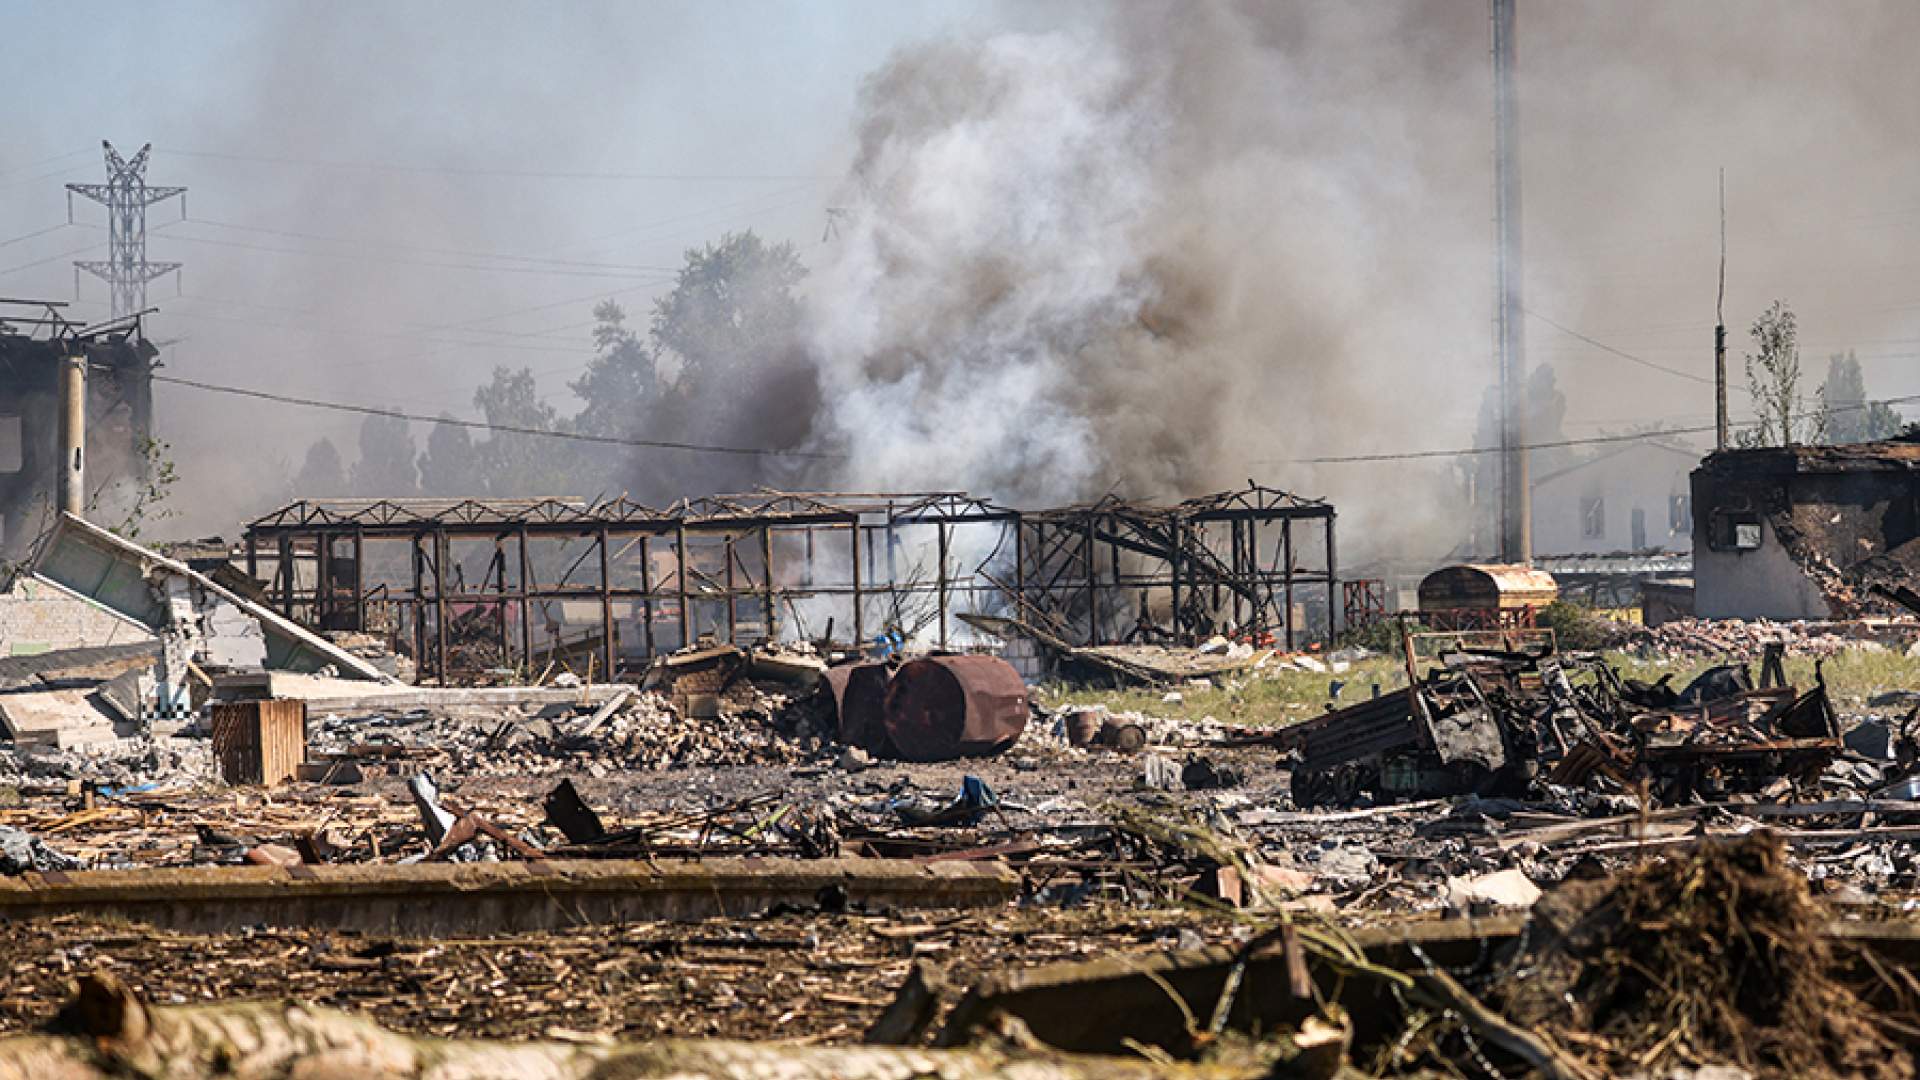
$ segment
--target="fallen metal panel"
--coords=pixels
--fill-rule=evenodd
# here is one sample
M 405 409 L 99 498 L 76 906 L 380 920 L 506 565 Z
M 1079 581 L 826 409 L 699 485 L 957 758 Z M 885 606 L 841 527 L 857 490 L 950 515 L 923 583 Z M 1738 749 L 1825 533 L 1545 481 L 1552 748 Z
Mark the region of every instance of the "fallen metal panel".
M 68 514 L 63 514 L 32 561 L 31 570 L 37 579 L 159 634 L 169 626 L 169 611 L 148 583 L 151 575 L 158 572 L 183 578 L 207 594 L 221 598 L 257 620 L 266 634 L 267 667 L 295 671 L 318 671 L 332 665 L 345 677 L 384 682 L 394 681 L 377 668 L 271 610 L 233 592 L 188 567 Z
M 28 874 L 0 881 L 0 920 L 81 913 L 195 931 L 229 930 L 248 925 L 333 928 L 409 936 L 512 932 L 652 919 L 691 919 L 758 914 L 778 904 L 810 906 L 830 897 L 844 903 L 896 907 L 968 907 L 1009 903 L 1019 895 L 1019 875 L 1004 863 L 924 863 L 875 859 L 786 860 L 741 858 L 688 861 L 570 860 L 452 864 L 440 863 L 278 867 L 200 867 Z

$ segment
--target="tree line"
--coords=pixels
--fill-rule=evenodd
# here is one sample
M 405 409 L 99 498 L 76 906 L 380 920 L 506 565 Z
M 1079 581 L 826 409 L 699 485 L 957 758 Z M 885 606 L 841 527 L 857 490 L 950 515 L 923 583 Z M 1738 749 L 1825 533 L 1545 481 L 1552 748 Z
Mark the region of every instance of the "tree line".
M 611 298 L 594 306 L 590 356 L 568 385 L 575 408 L 566 413 L 541 395 L 532 368 L 498 365 L 473 394 L 474 407 L 489 426 L 615 438 L 678 442 L 720 442 L 778 449 L 798 448 L 810 434 L 820 394 L 804 346 L 799 286 L 807 272 L 791 243 L 768 244 L 749 230 L 688 252 L 672 289 L 654 302 L 645 327 L 635 326 L 627 310 Z M 738 490 L 766 479 L 772 466 L 754 457 L 722 459 L 678 451 L 611 446 L 496 431 L 477 436 L 472 428 L 441 422 L 428 428 L 424 448 L 416 443 L 413 423 L 399 416 L 366 415 L 351 466 L 330 437 L 313 442 L 290 486 L 292 498 L 478 498 L 627 495 L 659 504 L 695 490 Z

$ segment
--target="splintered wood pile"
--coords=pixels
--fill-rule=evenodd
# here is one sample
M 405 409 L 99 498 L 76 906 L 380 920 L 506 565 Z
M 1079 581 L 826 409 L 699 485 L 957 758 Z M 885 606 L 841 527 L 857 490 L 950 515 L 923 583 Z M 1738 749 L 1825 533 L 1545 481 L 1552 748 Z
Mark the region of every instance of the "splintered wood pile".
M 745 921 L 653 922 L 545 933 L 415 940 L 330 932 L 258 930 L 220 934 L 191 934 L 67 917 L 17 924 L 0 943 L 0 969 L 10 973 L 0 1004 L 0 1032 L 25 1032 L 47 1022 L 78 976 L 93 970 L 113 974 L 152 1003 L 296 999 L 361 1012 L 386 1027 L 416 1034 L 539 1038 L 557 1027 L 627 1040 L 690 1035 L 838 1043 L 855 1042 L 887 1005 L 915 960 L 938 964 L 964 984 L 993 971 L 1115 954 L 1146 954 L 1179 940 L 1216 940 L 1231 929 L 1225 918 L 1176 913 L 1108 912 L 936 911 L 909 915 L 802 913 Z
M 1016 1076 L 1032 1080 L 1140 1080 L 1159 1077 L 1250 1078 L 1271 1074 L 1265 1061 L 1201 1065 L 1068 1054 L 1037 1046 L 930 1050 L 882 1046 L 832 1048 L 678 1039 L 622 1046 L 582 1038 L 578 1032 L 555 1027 L 542 1042 L 502 1043 L 476 1039 L 425 1039 L 391 1032 L 350 1013 L 281 1003 L 190 1007 L 151 1007 L 112 979 L 88 977 L 67 1012 L 68 1034 L 0 1039 L 0 1080 L 84 1080 L 128 1075 L 227 1076 L 239 1080 L 277 1080 L 282 1077 L 443 1078 L 574 1078 L 605 1077 L 740 1080 L 892 1080 Z

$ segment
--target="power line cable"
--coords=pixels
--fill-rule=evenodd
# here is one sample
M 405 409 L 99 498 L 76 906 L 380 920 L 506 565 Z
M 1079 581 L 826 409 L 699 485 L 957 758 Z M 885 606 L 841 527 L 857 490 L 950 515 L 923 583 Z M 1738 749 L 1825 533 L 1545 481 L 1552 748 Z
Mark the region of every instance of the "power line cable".
M 806 180 L 821 181 L 837 179 L 828 175 L 805 173 L 649 173 L 645 172 L 494 169 L 454 166 L 328 160 L 190 150 L 156 146 L 156 152 L 185 157 L 298 166 L 312 168 L 438 175 L 487 176 L 528 179 L 700 182 L 719 181 L 757 182 Z
M 105 246 L 105 242 L 97 242 L 82 247 L 63 252 L 37 260 L 0 270 L 0 275 L 7 275 L 23 270 L 87 253 Z
M 0 242 L 0 247 L 5 247 L 51 233 L 67 227 L 72 223 L 63 222 L 52 226 L 5 240 Z
M 1403 461 L 1503 453 L 1502 448 L 1494 446 L 1456 449 L 1266 460 L 1260 464 L 1337 464 Z M 1517 449 L 1527 451 L 1650 440 L 1671 436 L 1708 433 L 1716 430 L 1713 424 L 1668 428 L 1643 432 L 1558 440 L 1528 444 Z M 1894 405 L 1920 401 L 1920 395 L 1908 395 L 1854 405 L 1834 407 L 1824 411 L 1828 414 L 1866 410 L 1876 405 Z M 1795 419 L 1807 419 L 1821 415 L 1818 411 L 1793 414 Z M 1735 427 L 1753 427 L 1759 421 L 1741 421 Z
M 264 320 L 170 308 L 161 313 L 169 317 L 224 323 L 332 337 L 352 339 L 415 341 L 425 345 L 446 346 L 453 348 L 495 349 L 517 352 L 535 352 L 558 353 L 578 356 L 589 349 L 584 342 L 572 346 L 532 344 L 497 340 L 453 340 L 427 336 L 430 331 L 385 331 L 338 326 L 304 326 Z
M 675 269 L 656 266 L 594 262 L 462 249 L 453 249 L 357 240 L 304 232 L 243 225 L 197 217 L 188 217 L 186 222 L 224 229 L 361 247 L 372 250 L 387 250 L 480 259 L 591 269 L 638 270 L 673 273 Z
M 1714 384 L 1712 379 L 1664 366 L 1623 351 L 1579 332 L 1531 309 L 1523 308 L 1524 313 L 1567 335 L 1610 354 L 1650 369 L 1684 379 L 1708 385 Z
M 0 191 L 7 191 L 29 186 L 40 182 L 90 170 L 94 167 L 90 164 L 76 164 L 28 177 L 12 180 L 0 185 Z
M 40 168 L 75 157 L 97 153 L 97 149 L 88 147 L 47 158 L 31 163 L 8 168 L 0 171 L 0 176 L 5 176 Z
M 254 389 L 215 384 L 156 373 L 151 377 L 157 382 L 290 405 L 363 415 L 378 416 L 432 424 L 446 424 L 481 431 L 532 436 L 598 444 L 747 456 L 766 456 L 834 460 L 845 459 L 843 454 L 787 449 L 753 448 L 659 440 L 633 439 L 503 425 L 444 417 L 433 417 L 359 405 L 302 398 Z
M 174 233 L 170 238 L 183 242 L 271 253 L 350 261 L 499 273 L 517 273 L 556 277 L 584 277 L 626 279 L 644 278 L 653 279 L 676 272 L 668 268 L 635 266 L 606 270 L 588 270 L 430 261 L 271 246 L 185 235 Z

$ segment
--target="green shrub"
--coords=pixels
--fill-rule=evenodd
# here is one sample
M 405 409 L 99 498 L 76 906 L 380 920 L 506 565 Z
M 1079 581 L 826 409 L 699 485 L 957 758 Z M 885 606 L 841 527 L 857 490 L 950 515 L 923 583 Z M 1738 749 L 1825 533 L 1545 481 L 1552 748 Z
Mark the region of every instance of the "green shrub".
M 1359 627 L 1351 627 L 1342 631 L 1335 640 L 1335 648 L 1362 648 L 1396 657 L 1401 655 L 1401 631 L 1402 619 L 1384 618 Z M 1429 628 L 1417 622 L 1405 621 L 1407 631 L 1414 634 L 1427 633 Z
M 1617 628 L 1613 622 L 1600 615 L 1590 606 L 1557 599 L 1538 611 L 1535 624 L 1553 630 L 1557 649 L 1581 651 L 1605 649 L 1616 636 Z

